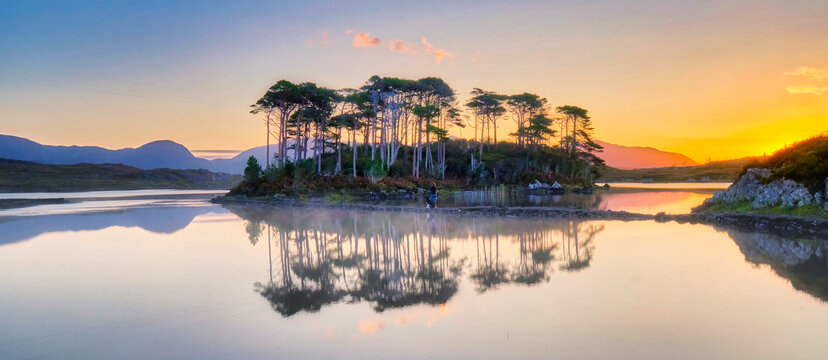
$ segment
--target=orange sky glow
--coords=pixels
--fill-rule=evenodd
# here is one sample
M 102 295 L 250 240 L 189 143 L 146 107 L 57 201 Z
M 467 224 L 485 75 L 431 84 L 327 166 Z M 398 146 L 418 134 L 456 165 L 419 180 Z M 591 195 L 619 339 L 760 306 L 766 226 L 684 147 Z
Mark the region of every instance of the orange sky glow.
M 283 78 L 296 82 L 312 81 L 331 88 L 359 87 L 372 75 L 413 78 L 440 76 L 456 90 L 462 103 L 474 87 L 510 94 L 529 92 L 548 98 L 550 105 L 577 105 L 590 110 L 597 139 L 621 145 L 646 146 L 682 153 L 699 162 L 760 155 L 828 130 L 828 10 L 823 1 L 636 2 L 628 4 L 598 1 L 543 1 L 406 4 L 369 4 L 355 9 L 344 4 L 274 4 L 259 7 L 244 1 L 234 4 L 213 4 L 197 10 L 174 6 L 120 5 L 37 8 L 37 4 L 18 4 L 1 23 L 0 51 L 7 55 L 0 62 L 0 132 L 54 145 L 96 145 L 111 148 L 135 147 L 156 139 L 171 139 L 193 149 L 243 149 L 264 145 L 263 120 L 248 113 L 249 107 L 272 84 Z M 498 130 L 500 140 L 515 130 L 514 124 L 507 116 Z M 470 138 L 471 130 L 453 129 L 450 134 Z

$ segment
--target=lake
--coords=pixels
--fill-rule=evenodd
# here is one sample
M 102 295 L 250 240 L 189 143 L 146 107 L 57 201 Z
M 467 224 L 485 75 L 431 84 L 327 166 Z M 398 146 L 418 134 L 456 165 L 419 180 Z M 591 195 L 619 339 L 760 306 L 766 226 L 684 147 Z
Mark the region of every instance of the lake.
M 468 358 L 490 359 L 607 358 L 644 359 L 822 359 L 828 357 L 823 335 L 828 333 L 828 243 L 709 226 L 645 221 L 585 221 L 573 219 L 498 218 L 403 212 L 394 213 L 255 206 L 217 206 L 206 201 L 212 194 L 159 192 L 79 196 L 69 203 L 3 210 L 0 221 L 0 359 L 145 359 L 149 358 L 250 359 L 445 359 Z M 639 212 L 684 212 L 712 194 L 707 190 L 675 189 L 592 194 L 562 202 Z M 503 194 L 466 194 L 455 202 L 509 201 Z M 556 201 L 548 197 L 531 202 L 545 206 Z M 43 195 L 68 198 L 65 194 Z

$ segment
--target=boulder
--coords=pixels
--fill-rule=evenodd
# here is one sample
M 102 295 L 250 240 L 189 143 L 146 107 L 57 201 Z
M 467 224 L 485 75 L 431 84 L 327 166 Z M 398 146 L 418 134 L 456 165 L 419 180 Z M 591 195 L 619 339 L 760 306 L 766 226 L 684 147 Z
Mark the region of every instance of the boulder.
M 542 183 L 535 179 L 535 182 L 531 183 L 527 187 L 529 194 L 564 194 L 564 188 L 560 183 L 556 182 L 551 185 L 544 183 Z
M 771 172 L 769 169 L 750 168 L 746 172 L 738 181 L 730 186 L 724 191 L 717 192 L 710 200 L 713 202 L 723 201 L 721 202 L 731 202 L 755 199 L 762 188 L 761 181 L 770 176 Z
M 543 183 L 537 180 L 535 180 L 535 182 L 529 184 L 528 187 L 529 190 L 533 190 L 546 189 L 550 187 L 550 185 Z
M 814 203 L 814 198 L 805 186 L 792 180 L 784 179 L 779 179 L 760 187 L 760 188 L 751 205 L 752 208 L 760 208 L 778 205 L 785 207 L 790 207 L 808 205 Z

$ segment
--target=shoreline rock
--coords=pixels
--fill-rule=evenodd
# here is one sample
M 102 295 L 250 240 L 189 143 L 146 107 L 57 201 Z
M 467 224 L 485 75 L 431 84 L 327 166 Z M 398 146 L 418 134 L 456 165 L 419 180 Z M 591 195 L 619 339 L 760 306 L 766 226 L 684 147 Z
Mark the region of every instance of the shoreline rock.
M 716 193 L 693 211 L 697 212 L 705 210 L 716 204 L 749 201 L 751 209 L 759 209 L 777 206 L 785 208 L 798 207 L 815 204 L 828 212 L 828 196 L 828 178 L 826 178 L 826 189 L 822 192 L 818 191 L 812 194 L 805 185 L 789 179 L 778 179 L 767 182 L 772 173 L 771 169 L 757 168 L 749 168 L 740 178 L 725 190 Z

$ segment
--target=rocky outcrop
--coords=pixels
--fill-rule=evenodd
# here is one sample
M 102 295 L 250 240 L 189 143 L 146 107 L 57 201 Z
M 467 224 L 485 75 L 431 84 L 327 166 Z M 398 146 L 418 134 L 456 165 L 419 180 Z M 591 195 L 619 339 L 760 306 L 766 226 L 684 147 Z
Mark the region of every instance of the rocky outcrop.
M 828 179 L 826 179 L 826 188 L 824 192 L 811 193 L 806 186 L 795 181 L 787 179 L 777 179 L 767 183 L 771 173 L 770 169 L 751 168 L 733 184 L 724 191 L 718 192 L 712 197 L 706 201 L 703 207 L 722 202 L 727 203 L 745 201 L 751 201 L 750 207 L 756 209 L 776 206 L 785 207 L 796 207 L 814 204 L 821 205 L 828 211 L 828 203 L 825 195 L 828 191 Z
M 803 206 L 811 204 L 815 202 L 815 198 L 810 193 L 805 186 L 792 180 L 782 179 L 778 179 L 767 184 L 761 187 L 759 192 L 750 206 L 754 208 L 760 208 L 779 205 L 783 207 Z
M 717 192 L 713 197 L 709 199 L 715 202 L 733 202 L 754 199 L 759 193 L 762 187 L 761 182 L 765 178 L 769 177 L 771 173 L 769 169 L 761 169 L 751 168 L 746 171 L 746 173 L 724 191 Z
M 822 193 L 823 209 L 826 211 L 828 211 L 828 178 L 826 178 L 825 185 L 825 190 L 823 194 Z
M 531 194 L 562 194 L 565 192 L 565 188 L 557 182 L 555 182 L 551 185 L 535 180 L 535 182 L 528 185 L 527 188 L 527 192 Z

